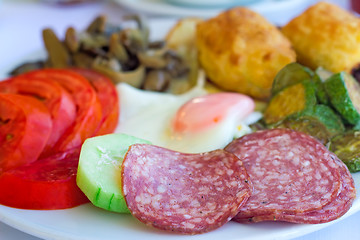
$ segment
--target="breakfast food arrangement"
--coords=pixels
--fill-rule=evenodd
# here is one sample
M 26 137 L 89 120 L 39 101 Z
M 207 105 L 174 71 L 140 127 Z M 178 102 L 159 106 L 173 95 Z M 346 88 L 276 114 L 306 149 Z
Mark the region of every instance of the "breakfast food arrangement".
M 240 225 L 266 221 L 302 224 L 320 224 L 338 219 L 348 212 L 357 197 L 353 177 L 360 169 L 359 143 L 360 129 L 360 89 L 359 80 L 360 53 L 356 50 L 359 43 L 360 18 L 330 3 L 319 2 L 281 27 L 274 26 L 259 14 L 245 7 L 234 7 L 210 19 L 186 18 L 178 21 L 163 40 L 151 41 L 145 20 L 138 16 L 129 16 L 119 25 L 109 24 L 104 16 L 97 17 L 83 32 L 68 27 L 64 39 L 59 39 L 51 29 L 44 29 L 43 37 L 47 58 L 22 64 L 11 71 L 9 78 L 0 81 L 0 190 L 0 204 L 8 207 L 43 211 L 73 208 L 83 204 L 91 204 L 103 211 L 110 211 L 119 216 L 130 215 L 150 227 L 178 234 L 199 234 L 217 230 L 231 221 Z M 333 39 L 334 34 L 344 37 Z

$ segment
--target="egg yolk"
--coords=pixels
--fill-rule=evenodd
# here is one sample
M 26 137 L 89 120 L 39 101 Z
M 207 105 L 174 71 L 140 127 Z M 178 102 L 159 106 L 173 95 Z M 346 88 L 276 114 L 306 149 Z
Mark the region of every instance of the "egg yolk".
M 240 121 L 254 111 L 255 103 L 251 98 L 245 95 L 237 93 L 216 93 L 194 98 L 189 101 L 180 107 L 173 118 L 171 129 L 175 134 L 198 133 L 213 127 L 225 119 L 230 114 L 234 114 L 239 121 Z

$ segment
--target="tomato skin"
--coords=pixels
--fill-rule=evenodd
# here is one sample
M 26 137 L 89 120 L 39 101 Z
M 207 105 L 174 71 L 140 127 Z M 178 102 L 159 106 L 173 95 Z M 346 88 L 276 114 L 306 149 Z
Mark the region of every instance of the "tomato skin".
M 98 129 L 94 135 L 103 135 L 113 133 L 117 126 L 119 118 L 119 101 L 117 91 L 114 85 L 110 79 L 103 75 L 90 69 L 72 68 L 71 70 L 81 75 L 87 79 L 94 88 L 97 94 L 102 107 L 102 116 L 103 116 Z
M 33 71 L 23 75 L 24 77 L 48 79 L 50 81 L 56 81 L 71 94 L 77 110 L 74 124 L 69 128 L 67 130 L 59 140 L 53 149 L 53 153 L 58 152 L 63 152 L 69 149 L 80 146 L 84 142 L 86 138 L 93 136 L 98 127 L 99 123 L 101 120 L 102 116 L 100 103 L 95 91 L 88 81 L 85 78 L 78 74 L 69 70 L 57 69 L 43 69 L 41 70 Z
M 44 104 L 38 100 L 32 97 L 25 96 L 14 94 L 8 94 L 0 93 L 0 170 L 0 174 L 4 171 L 35 161 L 39 156 L 43 150 L 52 131 L 52 123 L 50 115 Z
M 44 153 L 52 151 L 51 150 L 59 139 L 75 120 L 76 114 L 76 108 L 71 96 L 61 85 L 54 81 L 49 81 L 45 79 L 29 78 L 19 76 L 0 82 L 0 92 L 19 94 L 27 96 L 32 96 L 42 101 L 48 109 L 52 118 L 53 126 L 52 130 L 44 150 Z
M 15 208 L 40 210 L 63 209 L 74 207 L 89 202 L 87 198 L 76 185 L 76 174 L 80 151 L 79 147 L 65 152 L 56 154 L 23 166 L 8 171 L 0 175 L 0 187 L 1 191 L 0 198 L 0 204 Z

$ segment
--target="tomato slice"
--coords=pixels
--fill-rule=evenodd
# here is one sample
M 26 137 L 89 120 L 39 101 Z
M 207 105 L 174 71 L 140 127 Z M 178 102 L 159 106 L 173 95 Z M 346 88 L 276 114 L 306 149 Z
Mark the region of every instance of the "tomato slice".
M 52 118 L 53 126 L 52 131 L 45 147 L 44 153 L 50 152 L 56 143 L 66 130 L 68 128 L 72 125 L 75 120 L 76 114 L 76 108 L 71 96 L 61 85 L 54 81 L 49 81 L 45 79 L 29 78 L 19 76 L 0 82 L 0 92 L 19 94 L 32 96 L 42 101 L 48 109 Z
M 95 133 L 95 135 L 102 135 L 112 133 L 115 129 L 118 123 L 119 115 L 119 103 L 117 91 L 114 85 L 110 79 L 103 75 L 92 70 L 86 69 L 75 68 L 71 70 L 85 77 L 90 83 L 94 88 L 97 94 L 102 107 L 102 119 L 98 129 Z
M 80 151 L 79 147 L 65 152 L 56 154 L 51 156 L 20 167 L 15 169 L 10 170 L 0 175 L 0 187 L 1 191 L 0 198 L 0 204 L 16 208 L 45 210 L 70 208 L 88 202 L 87 198 L 76 185 L 76 175 Z
M 98 127 L 102 117 L 100 102 L 95 91 L 89 82 L 85 78 L 78 74 L 69 70 L 47 69 L 43 69 L 27 73 L 23 76 L 28 77 L 48 79 L 50 81 L 56 81 L 71 94 L 77 110 L 75 122 L 64 134 L 59 140 L 53 150 L 55 152 L 63 152 L 69 149 L 79 146 L 84 142 L 86 138 L 93 136 Z
M 32 97 L 25 96 L 14 94 L 0 93 L 0 173 L 7 170 L 35 161 L 39 156 L 43 150 L 52 131 L 52 123 L 50 115 L 44 104 L 38 100 Z

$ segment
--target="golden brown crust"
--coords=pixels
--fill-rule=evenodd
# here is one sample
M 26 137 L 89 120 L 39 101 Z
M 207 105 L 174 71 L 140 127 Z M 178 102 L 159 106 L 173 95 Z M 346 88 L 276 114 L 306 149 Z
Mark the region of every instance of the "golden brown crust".
M 203 22 L 197 25 L 197 35 L 196 43 L 198 50 L 199 60 L 207 75 L 214 83 L 226 90 L 239 92 L 247 94 L 256 98 L 263 99 L 269 97 L 273 80 L 277 72 L 288 63 L 295 61 L 295 53 L 292 49 L 290 43 L 281 33 L 278 29 L 258 14 L 246 8 L 237 7 L 222 13 L 216 17 Z
M 283 27 L 282 31 L 291 41 L 297 54 L 298 62 L 308 66 L 314 69 L 321 66 L 333 72 L 346 71 L 350 72 L 352 68 L 360 63 L 360 19 L 348 12 L 332 4 L 324 2 L 320 2 L 312 6 L 299 16 L 295 18 Z

